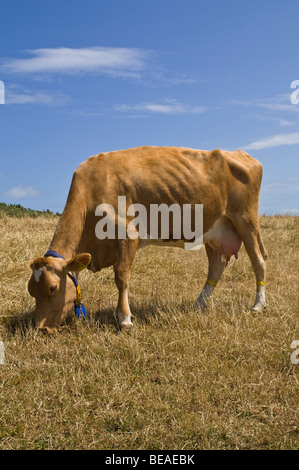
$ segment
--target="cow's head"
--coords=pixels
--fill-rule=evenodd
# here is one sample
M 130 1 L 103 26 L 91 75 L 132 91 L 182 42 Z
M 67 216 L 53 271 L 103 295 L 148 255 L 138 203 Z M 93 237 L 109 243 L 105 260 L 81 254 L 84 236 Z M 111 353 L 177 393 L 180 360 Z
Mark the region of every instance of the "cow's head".
M 91 255 L 86 253 L 77 255 L 71 259 L 67 260 L 51 257 L 38 257 L 31 261 L 30 266 L 32 270 L 32 274 L 28 284 L 28 291 L 36 300 L 36 306 L 35 321 L 37 328 L 45 331 L 51 333 L 57 330 L 66 317 L 68 312 L 74 308 L 74 303 L 76 299 L 76 287 L 72 278 L 68 273 L 81 271 L 87 267 L 91 259 Z

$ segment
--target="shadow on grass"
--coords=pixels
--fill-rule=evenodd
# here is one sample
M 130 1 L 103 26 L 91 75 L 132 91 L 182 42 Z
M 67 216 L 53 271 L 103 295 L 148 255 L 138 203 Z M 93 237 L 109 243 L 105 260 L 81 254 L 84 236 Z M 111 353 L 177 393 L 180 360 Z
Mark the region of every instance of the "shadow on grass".
M 174 314 L 180 313 L 187 314 L 191 307 L 190 303 L 184 302 L 179 304 L 163 303 L 154 301 L 145 303 L 131 303 L 132 316 L 134 324 L 134 319 L 141 324 L 150 324 L 154 321 L 165 321 L 165 318 Z M 86 322 L 91 329 L 101 329 L 110 328 L 116 332 L 119 332 L 119 327 L 115 313 L 115 309 L 109 307 L 100 309 L 94 313 L 87 313 L 86 319 L 78 320 L 72 311 L 69 313 L 61 327 L 68 327 L 71 329 L 75 328 L 76 321 Z M 24 313 L 9 315 L 2 317 L 1 322 L 6 331 L 7 335 L 12 336 L 19 334 L 23 337 L 27 337 L 33 333 L 38 333 L 35 326 L 34 311 L 29 311 Z
M 7 335 L 10 336 L 20 335 L 23 337 L 27 337 L 33 334 L 37 333 L 35 322 L 35 311 L 28 311 L 28 312 L 11 315 L 4 316 L 1 320 L 1 324 L 3 325 Z M 73 315 L 69 314 L 63 324 L 64 326 L 71 325 L 73 321 Z
M 11 336 L 18 334 L 25 337 L 29 335 L 29 333 L 33 331 L 35 327 L 34 316 L 34 311 L 30 311 L 21 314 L 9 315 L 2 317 L 1 322 L 5 329 L 7 334 Z
M 115 330 L 115 331 L 119 331 L 119 327 L 114 308 L 103 308 L 87 316 L 87 320 L 91 325 L 101 329 L 109 327 Z M 150 303 L 146 304 L 137 304 L 131 303 L 130 308 L 131 306 L 133 324 L 135 319 L 140 323 L 145 323 L 149 324 L 153 320 L 160 316 L 159 311 L 160 311 L 159 307 L 155 304 Z
M 135 319 L 140 324 L 152 324 L 153 321 L 164 321 L 166 317 L 172 316 L 179 313 L 182 314 L 188 314 L 193 307 L 193 304 L 189 302 L 174 303 L 156 302 L 156 300 L 152 302 L 137 303 L 131 302 L 130 304 L 133 322 L 133 324 Z M 118 323 L 115 314 L 115 310 L 111 308 L 97 310 L 97 312 L 88 316 L 88 319 L 91 324 L 95 324 L 97 328 L 106 328 L 107 326 L 119 330 Z

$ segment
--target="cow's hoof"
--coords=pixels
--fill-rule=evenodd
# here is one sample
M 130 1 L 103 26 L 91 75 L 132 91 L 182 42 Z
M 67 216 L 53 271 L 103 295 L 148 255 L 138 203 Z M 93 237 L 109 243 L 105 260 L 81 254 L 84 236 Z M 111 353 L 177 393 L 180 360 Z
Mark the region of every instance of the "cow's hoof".
M 252 312 L 259 312 L 266 308 L 268 306 L 264 303 L 257 303 L 259 304 L 255 304 L 251 309 Z
M 194 305 L 193 308 L 196 311 L 204 311 L 208 309 L 208 307 L 207 303 L 202 301 L 200 302 L 197 301 Z
M 195 311 L 203 311 L 207 310 L 209 305 L 208 298 L 205 297 L 207 296 L 202 295 L 201 294 L 195 303 L 193 307 Z
M 130 333 L 133 326 L 133 323 L 131 322 L 122 322 L 120 325 L 120 329 L 121 333 L 127 334 L 125 333 Z
M 116 312 L 116 318 L 117 318 L 120 330 L 123 333 L 129 333 L 133 325 L 132 320 L 131 322 L 132 315 L 125 314 L 121 312 Z
M 265 307 L 266 309 L 266 304 L 265 293 L 263 292 L 258 292 L 256 296 L 255 302 L 251 310 L 253 312 L 257 312 L 262 311 Z

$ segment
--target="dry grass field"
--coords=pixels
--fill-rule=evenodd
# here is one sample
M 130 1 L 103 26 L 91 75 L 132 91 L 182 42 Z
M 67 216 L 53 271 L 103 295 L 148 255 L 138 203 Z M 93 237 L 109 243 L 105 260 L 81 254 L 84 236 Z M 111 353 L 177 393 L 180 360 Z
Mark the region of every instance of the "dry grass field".
M 0 220 L 1 233 L 0 242 L 0 337 L 5 347 L 5 363 L 0 366 L 0 449 L 186 449 L 299 449 L 299 365 L 291 364 L 292 340 L 299 340 L 298 268 L 299 262 L 299 218 L 289 216 L 261 217 L 262 236 L 269 255 L 267 284 L 268 306 L 263 313 L 250 313 L 255 293 L 255 280 L 246 252 L 242 247 L 239 259 L 230 262 L 215 292 L 209 309 L 206 313 L 194 312 L 192 306 L 206 278 L 207 263 L 204 251 L 187 252 L 179 249 L 147 247 L 137 253 L 132 275 L 130 301 L 135 318 L 133 332 L 129 335 L 118 334 L 113 316 L 117 295 L 112 267 L 96 274 L 85 271 L 80 276 L 83 301 L 89 313 L 85 321 L 69 316 L 58 335 L 48 336 L 36 332 L 33 326 L 34 301 L 27 292 L 27 283 L 30 275 L 29 260 L 45 252 L 52 237 L 58 217 L 19 218 L 3 216 Z

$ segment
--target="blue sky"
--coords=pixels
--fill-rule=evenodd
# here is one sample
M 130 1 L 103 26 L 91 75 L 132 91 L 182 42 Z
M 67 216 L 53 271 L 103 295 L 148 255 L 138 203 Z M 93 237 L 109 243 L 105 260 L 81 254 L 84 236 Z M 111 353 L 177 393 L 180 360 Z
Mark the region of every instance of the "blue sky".
M 19 204 L 36 209 L 63 210 L 73 172 L 82 161 L 97 153 L 143 145 L 181 146 L 204 149 L 244 149 L 263 163 L 264 173 L 260 202 L 260 213 L 299 213 L 299 98 L 296 94 L 299 83 L 292 90 L 291 83 L 299 78 L 299 0 L 206 1 L 196 0 L 93 0 L 81 1 L 3 0 L 1 4 L 0 55 L 0 77 L 5 89 L 5 104 L 0 105 L 0 201 Z

